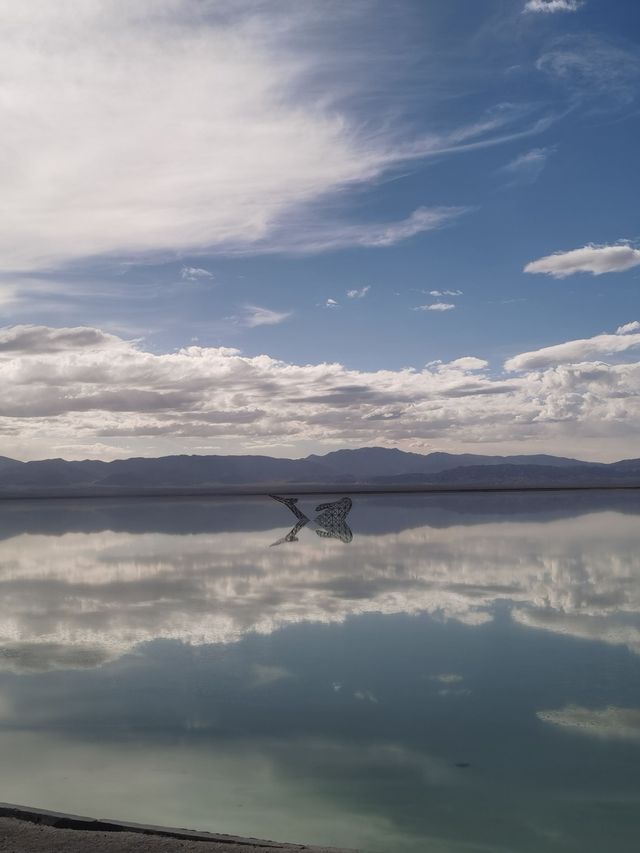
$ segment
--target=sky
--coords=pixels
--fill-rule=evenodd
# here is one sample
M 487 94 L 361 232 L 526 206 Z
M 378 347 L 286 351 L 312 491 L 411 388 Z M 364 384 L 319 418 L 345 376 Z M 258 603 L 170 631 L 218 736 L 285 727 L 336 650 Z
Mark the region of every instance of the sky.
M 640 8 L 635 0 L 288 0 L 23 0 L 0 0 L 0 126 L 2 209 L 0 248 L 0 455 L 27 460 L 50 457 L 106 459 L 186 453 L 250 453 L 295 457 L 346 447 L 382 445 L 418 452 L 553 453 L 603 461 L 640 456 L 640 227 L 638 220 L 640 109 Z

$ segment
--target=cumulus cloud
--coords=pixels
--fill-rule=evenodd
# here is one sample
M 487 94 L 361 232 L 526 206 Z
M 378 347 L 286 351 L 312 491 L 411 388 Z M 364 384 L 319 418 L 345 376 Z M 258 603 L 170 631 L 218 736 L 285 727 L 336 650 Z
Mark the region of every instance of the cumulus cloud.
M 454 360 L 446 364 L 441 365 L 440 369 L 456 369 L 464 371 L 475 371 L 485 369 L 489 366 L 487 361 L 476 357 L 466 356 Z
M 463 295 L 463 291 L 459 290 L 433 290 L 429 291 L 429 295 L 436 297 L 449 296 L 458 296 Z
M 616 330 L 616 334 L 621 335 L 632 333 L 636 331 L 640 331 L 640 321 L 633 321 L 632 322 L 625 324 L 621 326 Z
M 640 251 L 627 244 L 607 245 L 590 244 L 581 248 L 569 251 L 560 251 L 527 264 L 524 269 L 525 273 L 544 274 L 560 279 L 581 272 L 590 273 L 597 276 L 607 273 L 626 271 L 640 264 Z
M 366 297 L 371 288 L 369 284 L 359 289 L 352 289 L 347 291 L 347 297 L 351 299 L 362 299 Z
M 528 0 L 523 11 L 526 13 L 544 13 L 567 12 L 575 12 L 584 4 L 583 0 Z
M 327 298 L 324 304 L 324 306 L 331 309 L 340 307 L 338 302 L 335 299 L 331 298 Z
M 488 371 L 486 361 L 467 355 L 444 364 L 436 361 L 423 367 L 369 371 L 349 369 L 337 362 L 298 364 L 263 355 L 246 356 L 234 348 L 193 346 L 160 355 L 143 350 L 142 344 L 89 328 L 72 329 L 20 326 L 0 331 L 0 431 L 4 455 L 31 458 L 55 455 L 53 448 L 105 444 L 115 448 L 123 444 L 147 455 L 215 447 L 211 452 L 248 452 L 253 448 L 296 449 L 305 447 L 386 445 L 418 450 L 437 441 L 440 448 L 482 451 L 493 442 L 512 451 L 544 441 L 545 452 L 576 452 L 576 442 L 597 442 L 598 454 L 633 455 L 640 423 L 640 363 L 606 364 L 601 359 L 606 353 L 620 354 L 640 345 L 638 330 L 575 341 L 512 357 L 504 367 L 515 374 L 507 380 Z M 283 315 L 253 306 L 247 317 L 263 323 L 279 322 Z
M 507 360 L 504 366 L 507 371 L 532 370 L 550 367 L 561 364 L 579 363 L 609 355 L 616 354 L 640 346 L 640 333 L 634 333 L 640 326 L 634 322 L 620 328 L 616 334 L 602 334 L 586 339 L 579 339 L 521 354 Z
M 283 322 L 292 316 L 292 312 L 279 312 L 259 306 L 247 305 L 243 317 L 243 322 L 247 327 L 252 328 L 264 325 L 275 325 Z

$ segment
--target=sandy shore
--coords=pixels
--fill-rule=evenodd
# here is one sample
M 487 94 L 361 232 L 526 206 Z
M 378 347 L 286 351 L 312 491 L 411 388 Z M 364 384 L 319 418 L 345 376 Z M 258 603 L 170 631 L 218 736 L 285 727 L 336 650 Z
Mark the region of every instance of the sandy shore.
M 311 847 L 306 845 L 290 844 L 160 827 L 152 827 L 133 824 L 121 824 L 8 805 L 0 805 L 0 853 L 349 853 L 331 848 Z

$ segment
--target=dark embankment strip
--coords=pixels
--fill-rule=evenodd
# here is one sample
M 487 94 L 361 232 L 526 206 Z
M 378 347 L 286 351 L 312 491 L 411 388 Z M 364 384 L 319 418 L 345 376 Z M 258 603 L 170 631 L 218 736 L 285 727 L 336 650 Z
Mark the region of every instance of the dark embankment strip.
M 326 485 L 283 483 L 268 485 L 228 487 L 165 487 L 161 488 L 137 487 L 24 488 L 0 487 L 0 500 L 120 498 L 187 497 L 218 498 L 237 496 L 242 497 L 257 497 L 275 494 L 294 495 L 352 495 L 418 494 L 541 492 L 635 491 L 640 490 L 640 483 L 607 483 L 554 485 L 454 485 L 387 485 L 383 487 L 374 485 Z
M 74 815 L 10 804 L 0 803 L 0 819 L 11 819 L 52 829 L 102 833 L 123 833 L 192 842 L 203 842 L 211 845 L 211 849 L 247 851 L 256 851 L 260 853 L 314 853 L 349 853 L 349 851 L 295 844 L 280 843 L 272 841 L 181 829 L 114 821 Z

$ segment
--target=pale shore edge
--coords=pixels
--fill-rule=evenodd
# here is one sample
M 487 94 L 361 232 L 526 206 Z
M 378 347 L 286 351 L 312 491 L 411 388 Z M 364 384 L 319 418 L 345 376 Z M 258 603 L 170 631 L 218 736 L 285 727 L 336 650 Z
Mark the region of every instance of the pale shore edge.
M 176 828 L 89 817 L 6 803 L 0 803 L 0 841 L 2 832 L 1 825 L 2 819 L 11 819 L 54 829 L 102 833 L 123 833 L 167 839 L 195 842 L 203 842 L 214 845 L 213 850 L 224 844 L 225 849 L 237 847 L 238 853 L 242 853 L 243 849 L 279 853 L 357 853 L 357 851 L 340 848 L 321 847 L 295 843 L 276 842 L 268 840 L 199 831 L 181 828 Z

